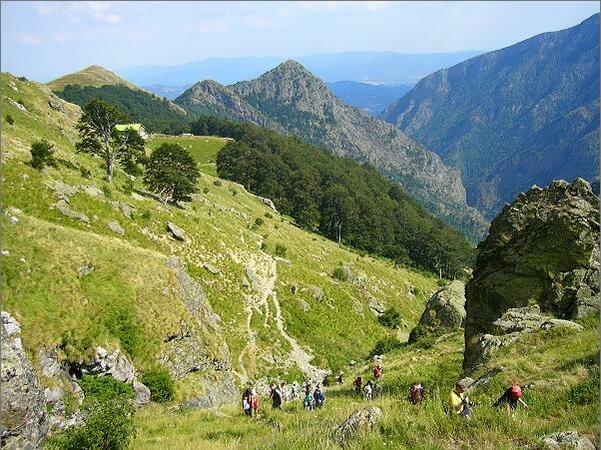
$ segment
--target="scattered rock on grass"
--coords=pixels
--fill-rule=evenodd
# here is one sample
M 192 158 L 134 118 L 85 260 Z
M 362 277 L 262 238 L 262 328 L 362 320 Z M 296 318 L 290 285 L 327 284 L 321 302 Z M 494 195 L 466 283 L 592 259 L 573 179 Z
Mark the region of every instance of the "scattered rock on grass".
M 121 225 L 118 222 L 114 221 L 109 221 L 107 225 L 110 230 L 120 235 L 122 235 L 126 232 L 125 231 Z
M 150 403 L 151 391 L 147 386 L 137 380 L 133 382 L 133 387 L 135 394 L 135 405 L 140 406 Z
M 210 273 L 214 275 L 218 275 L 220 272 L 220 270 L 215 266 L 211 264 L 207 263 L 202 266 Z
M 365 431 L 373 429 L 382 413 L 379 407 L 371 406 L 361 410 L 356 410 L 336 429 L 332 435 L 332 439 L 341 445 L 343 445 L 358 432 Z
M 89 224 L 89 218 L 85 214 L 77 212 L 70 208 L 66 201 L 61 198 L 55 206 L 56 210 L 60 212 L 61 214 L 70 218 L 84 222 Z
M 564 431 L 545 436 L 540 440 L 546 448 L 553 450 L 567 449 L 588 450 L 595 450 L 596 448 L 592 441 L 587 437 L 581 436 L 575 431 Z
M 181 241 L 185 241 L 186 239 L 186 234 L 184 230 L 178 226 L 171 222 L 167 222 L 167 229 L 171 234 L 174 239 Z

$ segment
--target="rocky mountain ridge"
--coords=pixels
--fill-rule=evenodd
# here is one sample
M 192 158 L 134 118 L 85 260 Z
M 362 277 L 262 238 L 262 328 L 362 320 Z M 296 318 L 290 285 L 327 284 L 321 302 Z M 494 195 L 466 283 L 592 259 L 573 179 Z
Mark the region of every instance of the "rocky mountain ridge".
M 323 147 L 336 154 L 371 164 L 390 179 L 401 183 L 403 187 L 431 211 L 447 222 L 468 233 L 475 239 L 483 235 L 485 227 L 484 221 L 476 211 L 467 207 L 465 201 L 465 192 L 458 172 L 445 166 L 439 157 L 411 139 L 392 126 L 344 103 L 334 95 L 324 82 L 315 77 L 296 61 L 287 61 L 255 80 L 239 83 L 226 87 L 213 82 L 199 83 L 174 101 L 194 114 L 218 114 L 238 120 L 244 120 L 296 135 L 309 142 Z
M 555 179 L 572 179 L 582 177 L 592 182 L 598 179 L 599 151 L 599 13 L 579 24 L 566 30 L 541 34 L 511 46 L 471 58 L 448 69 L 440 70 L 424 78 L 409 92 L 385 110 L 381 117 L 440 155 L 447 164 L 460 170 L 469 203 L 492 220 L 504 205 L 534 184 L 546 185 Z

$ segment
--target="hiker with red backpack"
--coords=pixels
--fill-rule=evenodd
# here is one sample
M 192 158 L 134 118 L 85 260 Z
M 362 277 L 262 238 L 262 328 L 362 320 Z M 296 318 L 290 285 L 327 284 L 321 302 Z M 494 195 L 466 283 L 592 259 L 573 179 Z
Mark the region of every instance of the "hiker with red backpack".
M 376 381 L 377 382 L 382 376 L 382 368 L 380 364 L 378 364 L 374 367 L 373 372 L 373 374 Z
M 515 412 L 517 408 L 520 403 L 525 409 L 529 409 L 527 403 L 522 399 L 523 393 L 521 388 L 518 384 L 514 384 L 509 387 L 497 401 L 494 406 L 498 407 L 504 406 L 507 412 L 511 417 L 515 417 Z

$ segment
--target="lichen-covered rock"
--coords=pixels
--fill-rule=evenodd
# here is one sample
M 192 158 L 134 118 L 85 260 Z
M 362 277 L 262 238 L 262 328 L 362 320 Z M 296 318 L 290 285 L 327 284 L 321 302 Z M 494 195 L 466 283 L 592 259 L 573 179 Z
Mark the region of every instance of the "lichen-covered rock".
M 464 369 L 470 370 L 483 361 L 483 354 L 499 343 L 505 345 L 516 338 L 516 334 L 532 328 L 520 308 L 538 305 L 544 318 L 534 321 L 552 325 L 563 324 L 552 319 L 572 319 L 598 313 L 599 299 L 599 199 L 593 192 L 589 183 L 577 178 L 572 184 L 556 180 L 546 190 L 535 186 L 525 194 L 521 194 L 512 205 L 507 205 L 493 222 L 488 237 L 478 246 L 478 256 L 472 280 L 466 286 L 466 308 Z
M 167 229 L 175 240 L 184 241 L 186 240 L 186 234 L 184 230 L 178 226 L 171 222 L 167 222 Z
M 572 449 L 577 450 L 594 450 L 597 448 L 588 437 L 581 436 L 575 431 L 565 431 L 563 432 L 555 433 L 542 438 L 541 441 L 545 448 L 552 450 Z
M 142 406 L 149 403 L 151 396 L 151 392 L 149 388 L 138 380 L 133 381 L 133 387 L 135 394 L 135 404 L 138 406 Z
M 442 327 L 452 329 L 456 329 L 463 327 L 466 314 L 465 307 L 465 285 L 460 281 L 456 280 L 434 293 L 427 303 L 419 323 L 422 325 L 434 327 Z
M 371 406 L 361 410 L 356 410 L 333 432 L 332 439 L 342 446 L 344 444 L 357 432 L 369 430 L 375 427 L 379 418 L 382 413 L 378 407 Z
M 1 372 L 1 380 L 2 398 L 0 402 L 0 428 L 2 447 L 10 449 L 33 448 L 41 447 L 44 438 L 48 431 L 48 420 L 45 410 L 45 395 L 35 372 L 24 351 L 21 339 L 21 329 L 19 323 L 8 313 L 2 310 L 0 320 L 1 353 L 2 357 Z
M 58 211 L 63 215 L 67 217 L 87 223 L 89 222 L 89 218 L 85 214 L 77 212 L 70 207 L 63 198 L 56 203 L 55 208 Z
M 201 380 L 203 385 L 204 395 L 198 398 L 187 400 L 184 405 L 188 407 L 203 408 L 217 407 L 224 404 L 231 403 L 237 399 L 239 392 L 233 376 L 231 372 L 227 371 L 220 374 L 212 379 L 204 378 Z
M 92 361 L 84 362 L 81 366 L 82 373 L 87 373 L 93 375 L 108 375 L 119 381 L 131 383 L 135 380 L 135 368 L 123 353 L 118 349 L 110 353 L 104 348 L 100 346 L 96 348 L 94 357 Z
M 125 231 L 123 227 L 116 221 L 109 221 L 107 225 L 110 230 L 120 235 L 126 234 L 125 233 Z

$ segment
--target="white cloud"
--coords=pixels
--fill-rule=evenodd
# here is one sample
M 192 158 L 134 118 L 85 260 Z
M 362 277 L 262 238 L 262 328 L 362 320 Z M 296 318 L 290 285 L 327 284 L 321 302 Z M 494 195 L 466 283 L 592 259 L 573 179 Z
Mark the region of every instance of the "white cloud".
M 225 32 L 230 31 L 231 27 L 226 23 L 222 21 L 218 20 L 206 20 L 201 22 L 193 23 L 188 27 L 190 31 L 194 31 L 202 33 L 214 33 Z
M 60 32 L 53 36 L 52 43 L 65 43 L 70 41 L 72 36 L 68 33 L 64 32 Z
M 111 2 L 93 1 L 86 1 L 84 2 L 80 2 L 72 3 L 66 12 L 69 16 L 69 20 L 73 23 L 78 23 L 85 19 L 93 19 L 102 22 L 113 23 L 117 23 L 122 20 L 121 16 L 111 11 L 112 7 Z
M 41 41 L 39 37 L 34 34 L 30 33 L 21 33 L 16 36 L 17 43 L 18 42 L 25 45 L 40 45 Z

